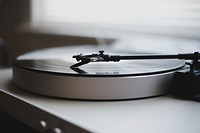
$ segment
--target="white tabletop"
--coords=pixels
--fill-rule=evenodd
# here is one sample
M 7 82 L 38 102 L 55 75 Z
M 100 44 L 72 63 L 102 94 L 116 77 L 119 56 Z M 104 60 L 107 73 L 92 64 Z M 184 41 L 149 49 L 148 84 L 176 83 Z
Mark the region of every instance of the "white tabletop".
M 42 118 L 48 120 L 48 118 L 45 118 L 45 114 L 49 114 L 53 116 L 50 122 L 56 121 L 56 118 L 70 124 L 76 125 L 76 127 L 79 127 L 85 131 L 91 132 L 108 133 L 153 133 L 200 133 L 200 103 L 195 101 L 180 99 L 175 98 L 169 95 L 162 96 L 151 98 L 135 100 L 113 101 L 86 101 L 63 99 L 48 97 L 30 93 L 20 89 L 13 85 L 12 80 L 12 71 L 9 67 L 9 69 L 0 69 L 0 100 L 0 109 L 19 119 L 20 120 L 21 118 L 24 123 L 29 125 L 36 129 L 41 131 L 39 127 L 37 128 L 36 123 L 34 126 L 34 121 L 30 122 L 24 119 L 34 119 L 31 117 L 40 116 L 38 115 L 32 114 L 31 110 L 23 110 L 23 106 L 19 105 L 27 105 L 34 110 L 34 109 L 43 111 Z M 18 105 L 12 103 L 16 100 L 20 101 Z M 61 122 L 59 126 L 62 127 L 61 123 L 62 124 L 66 124 Z M 27 118 L 22 118 L 24 114 Z M 61 128 L 64 133 L 66 131 Z M 69 132 L 73 130 L 68 129 Z

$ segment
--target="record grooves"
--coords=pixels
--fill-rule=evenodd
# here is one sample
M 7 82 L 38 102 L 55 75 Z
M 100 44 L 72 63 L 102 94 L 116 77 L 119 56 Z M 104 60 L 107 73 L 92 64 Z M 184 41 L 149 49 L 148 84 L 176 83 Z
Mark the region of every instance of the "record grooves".
M 38 67 L 39 68 L 32 67 L 32 68 L 28 65 L 33 64 L 35 63 L 33 62 L 40 62 L 40 60 L 35 61 L 31 60 L 15 60 L 13 64 L 17 67 L 18 67 L 22 69 L 26 69 L 26 70 L 40 73 L 53 74 L 53 75 L 56 74 L 66 76 L 70 76 L 87 77 L 117 77 L 134 76 L 140 76 L 147 75 L 160 74 L 169 72 L 181 69 L 184 65 L 177 66 L 174 68 L 163 70 L 150 72 L 136 73 L 121 73 L 117 71 L 111 73 L 107 72 L 106 71 L 101 73 L 99 72 L 93 73 L 89 73 L 79 68 L 71 68 L 71 70 L 70 71 L 63 69 L 59 71 L 53 71 L 52 69 L 46 68 L 48 70 L 42 70 L 42 69 Z M 174 60 L 166 60 L 171 62 Z M 176 60 L 175 62 L 177 62 Z M 182 61 L 181 63 L 183 63 Z

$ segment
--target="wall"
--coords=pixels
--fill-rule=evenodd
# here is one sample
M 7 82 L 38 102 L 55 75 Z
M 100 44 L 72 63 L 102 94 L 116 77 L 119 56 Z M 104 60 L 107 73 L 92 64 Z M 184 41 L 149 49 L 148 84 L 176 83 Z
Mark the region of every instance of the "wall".
M 96 40 L 94 38 L 77 36 L 63 35 L 56 35 L 44 33 L 38 33 L 25 30 L 20 30 L 24 23 L 25 24 L 29 24 L 30 22 L 30 0 L 0 0 L 0 37 L 5 41 L 8 51 L 8 60 L 9 64 L 12 64 L 12 60 L 22 53 L 38 49 L 49 47 L 68 45 L 83 44 L 96 44 Z

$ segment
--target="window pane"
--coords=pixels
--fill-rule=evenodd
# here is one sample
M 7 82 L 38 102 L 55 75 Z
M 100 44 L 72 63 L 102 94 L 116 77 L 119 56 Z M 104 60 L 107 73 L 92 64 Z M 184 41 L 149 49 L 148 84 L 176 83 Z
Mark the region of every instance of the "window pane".
M 70 23 L 89 24 L 102 25 L 105 27 L 109 27 L 131 31 L 148 32 L 152 33 L 154 32 L 159 34 L 161 33 L 174 35 L 174 34 L 182 36 L 182 35 L 190 37 L 191 36 L 200 37 L 200 0 L 43 0 L 41 1 L 37 0 L 33 0 L 33 3 L 38 3 L 33 5 L 33 16 L 35 16 L 34 13 L 37 14 L 33 19 L 34 22 L 39 23 L 60 23 L 65 24 Z

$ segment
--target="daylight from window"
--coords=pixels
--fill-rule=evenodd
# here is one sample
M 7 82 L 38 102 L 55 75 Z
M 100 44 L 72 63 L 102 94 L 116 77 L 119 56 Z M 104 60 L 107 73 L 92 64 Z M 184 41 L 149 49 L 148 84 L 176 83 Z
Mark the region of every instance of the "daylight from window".
M 81 24 L 100 25 L 104 27 L 110 27 L 119 28 L 127 30 L 136 30 L 152 32 L 158 32 L 174 34 L 183 34 L 187 36 L 198 36 L 200 33 L 200 0 L 55 0 L 45 0 L 41 1 L 37 0 L 32 1 L 33 6 L 32 11 L 32 22 L 37 24 L 54 23 L 60 24 L 58 23 L 67 24 L 72 23 Z

